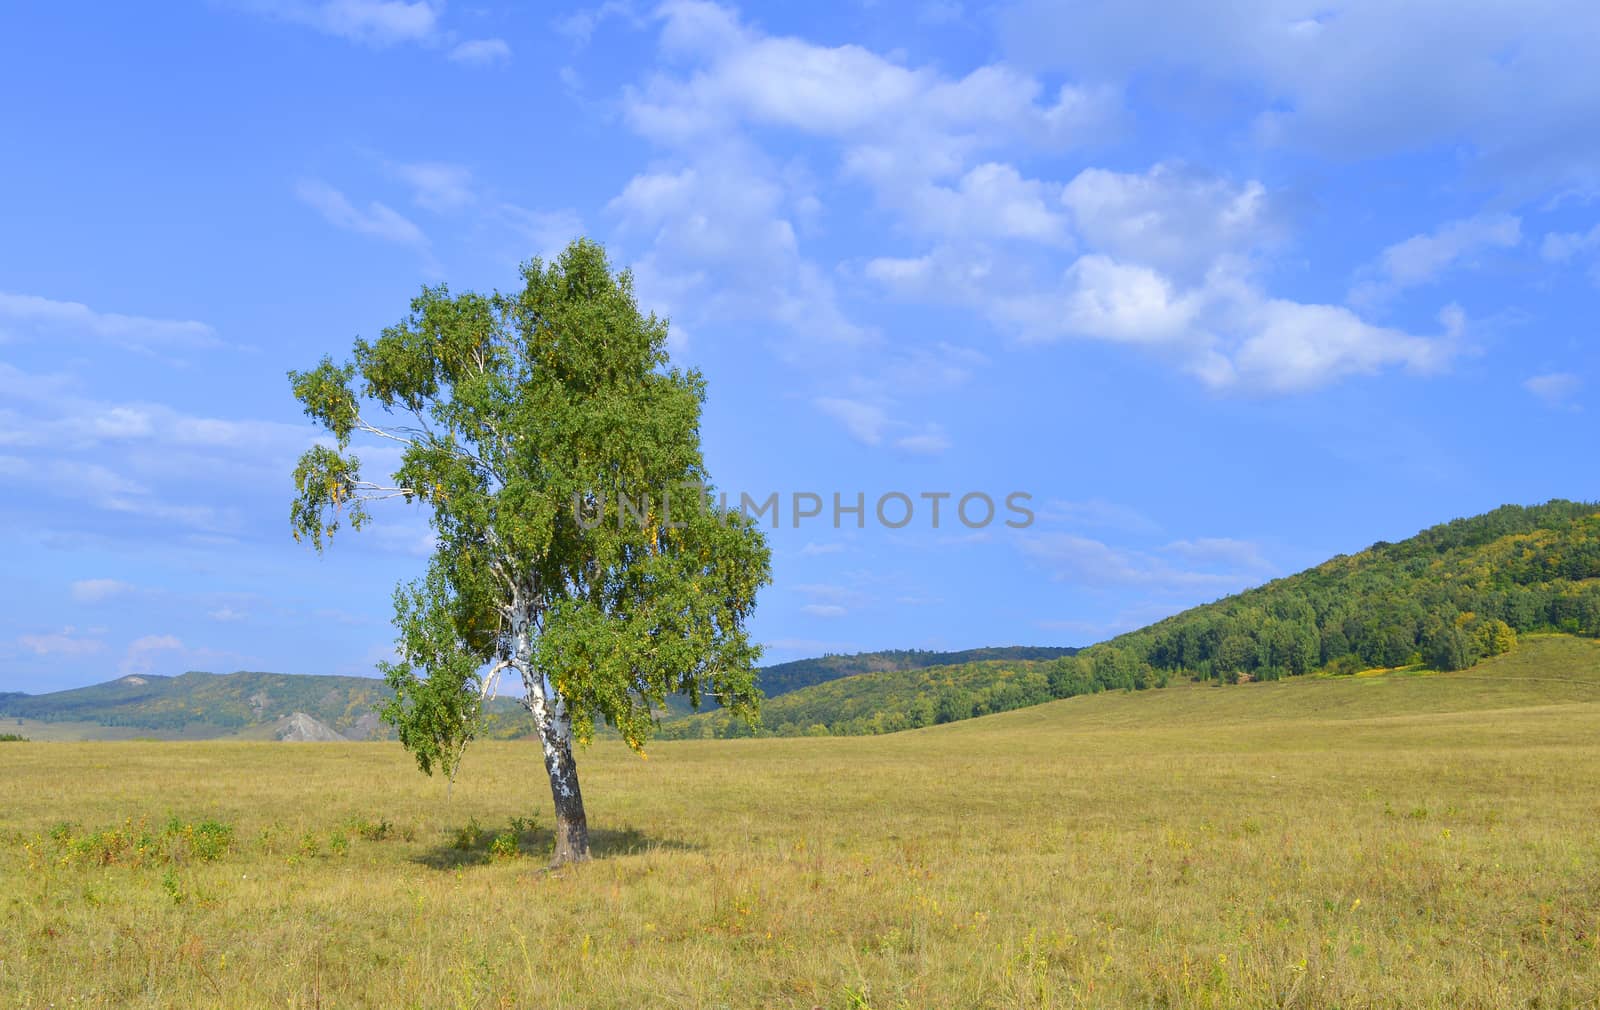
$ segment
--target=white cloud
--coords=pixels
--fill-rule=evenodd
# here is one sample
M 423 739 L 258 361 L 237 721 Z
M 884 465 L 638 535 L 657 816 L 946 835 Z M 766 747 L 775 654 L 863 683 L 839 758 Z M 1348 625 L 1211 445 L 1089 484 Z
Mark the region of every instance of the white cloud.
M 838 618 L 846 616 L 848 612 L 845 607 L 834 604 L 806 604 L 801 607 L 802 612 L 813 617 L 828 618 Z
M 435 4 L 423 1 L 383 0 L 242 0 L 240 6 L 259 14 L 312 28 L 325 34 L 372 46 L 382 47 L 400 43 L 433 41 L 439 30 L 439 9 Z
M 982 67 L 956 80 L 928 68 L 910 69 L 858 45 L 820 46 L 797 38 L 766 35 L 741 23 L 733 10 L 697 0 L 673 0 L 660 6 L 662 50 L 670 57 L 697 68 L 689 77 L 657 76 L 633 96 L 627 113 L 639 132 L 677 143 L 689 142 L 740 123 L 785 128 L 811 134 L 852 139 L 874 147 L 888 134 L 920 134 L 939 141 L 940 153 L 972 149 L 997 140 L 1023 137 L 1036 144 L 1056 145 L 1081 141 L 1083 132 L 1101 124 L 1111 111 L 1100 96 L 1067 86 L 1041 102 L 1042 88 L 1035 79 L 999 64 Z
M 896 449 L 915 455 L 936 455 L 950 448 L 951 443 L 940 428 L 935 425 L 925 431 L 900 437 L 893 442 Z
M 875 446 L 883 443 L 885 431 L 890 423 L 887 411 L 881 406 L 841 397 L 821 397 L 814 402 L 817 408 L 843 425 L 853 438 L 866 445 Z
M 367 235 L 391 242 L 412 245 L 426 245 L 426 239 L 418 226 L 383 203 L 373 200 L 365 210 L 357 209 L 343 193 L 324 182 L 306 179 L 299 182 L 295 190 L 297 198 L 314 209 L 331 224 L 341 229 Z
M 71 596 L 75 601 L 85 603 L 98 603 L 134 591 L 135 587 L 115 579 L 87 579 L 73 582 L 70 587 Z
M 588 45 L 597 29 L 606 21 L 613 18 L 625 21 L 634 27 L 642 27 L 644 23 L 634 4 L 625 0 L 606 0 L 596 7 L 579 9 L 555 21 L 556 30 L 580 46 Z
M 928 183 L 908 186 L 897 191 L 904 194 L 893 201 L 906 216 L 908 226 L 923 233 L 957 236 L 967 239 L 983 238 L 1016 239 L 1058 246 L 1069 243 L 1069 229 L 1065 215 L 1054 207 L 1053 194 L 1045 183 L 1025 178 L 1010 164 L 987 162 L 971 169 L 951 186 Z
M 644 237 L 649 249 L 633 264 L 641 299 L 676 319 L 773 320 L 816 341 L 851 346 L 870 341 L 875 334 L 849 320 L 839 305 L 833 282 L 827 273 L 801 254 L 795 221 L 804 215 L 808 190 L 802 181 L 787 178 L 749 145 L 733 141 L 724 147 L 699 152 L 693 165 L 636 175 L 608 205 L 626 237 Z
M 502 39 L 495 38 L 464 41 L 454 46 L 450 51 L 448 57 L 451 61 L 471 66 L 483 67 L 501 65 L 510 62 L 512 53 L 509 44 Z
M 1447 223 L 1432 233 L 1416 235 L 1385 249 L 1374 266 L 1365 271 L 1369 276 L 1352 290 L 1350 300 L 1358 304 L 1375 301 L 1405 289 L 1433 282 L 1450 269 L 1472 265 L 1475 256 L 1494 250 L 1515 248 L 1522 243 L 1521 218 L 1506 213 L 1489 213 Z
M 584 223 L 577 211 L 567 208 L 550 211 L 531 210 L 512 204 L 501 204 L 499 208 L 502 221 L 522 238 L 529 246 L 524 255 L 536 255 L 547 260 L 553 259 L 575 239 L 584 234 Z
M 1162 549 L 1165 553 L 1176 556 L 1191 564 L 1214 565 L 1243 570 L 1264 570 L 1272 568 L 1272 564 L 1266 559 L 1259 545 L 1252 542 L 1230 538 L 1202 538 L 1175 541 L 1166 545 Z
M 410 186 L 413 190 L 412 201 L 427 210 L 441 213 L 459 210 L 473 203 L 476 199 L 471 170 L 462 165 L 442 162 L 419 162 L 415 163 L 393 163 L 388 166 L 392 174 Z
M 152 672 L 153 667 L 160 661 L 162 654 L 185 651 L 185 645 L 173 635 L 145 635 L 129 644 L 119 665 L 120 675 L 141 674 Z
M 1205 334 L 1196 332 L 1195 323 L 1203 304 L 1203 295 L 1195 292 L 1180 293 L 1166 277 L 1149 267 L 1118 262 L 1107 256 L 1095 254 L 1081 257 L 1068 269 L 1060 325 L 1069 331 L 1115 341 L 1140 344 L 1161 344 L 1206 342 Z
M 1582 0 L 1545 0 L 1532 4 L 1509 4 L 1493 0 L 1393 4 L 1356 0 L 1243 0 L 1225 5 L 1175 5 L 1158 0 L 1091 0 L 1067 5 L 1054 0 L 1017 0 L 1001 13 L 1001 36 L 1010 54 L 1027 65 L 1065 70 L 1078 78 L 1119 84 L 1134 78 L 1161 86 L 1183 87 L 1201 103 L 1211 94 L 1232 113 L 1241 95 L 1259 102 L 1258 138 L 1353 157 L 1412 151 L 1442 144 L 1468 144 L 1467 151 L 1518 175 L 1553 176 L 1584 183 L 1595 182 L 1593 131 L 1573 128 L 1600 99 L 1600 79 L 1592 73 L 1589 55 L 1600 40 L 1600 9 Z
M 1251 395 L 1304 392 L 1351 377 L 1399 367 L 1420 375 L 1442 372 L 1461 351 L 1464 322 L 1459 309 L 1448 305 L 1441 313 L 1442 333 L 1426 337 L 1368 323 L 1344 306 L 1301 303 L 1265 295 L 1249 278 L 1218 271 L 1194 288 L 1182 288 L 1154 269 L 1093 254 L 1076 260 L 1057 289 L 994 292 L 964 288 L 959 277 L 947 273 L 928 282 L 926 290 L 975 306 L 998 324 L 1030 342 L 1049 342 L 1066 338 L 1089 339 L 1140 347 L 1178 365 L 1213 390 Z
M 1070 212 L 1077 234 L 1091 247 L 1113 257 L 1135 261 L 1194 280 L 1223 256 L 1245 254 L 1278 241 L 1284 228 L 1282 214 L 1260 181 L 1238 183 L 1177 164 L 1158 163 L 1143 173 L 1125 173 L 1093 168 L 1083 170 L 1062 189 L 1061 201 Z
M 841 552 L 845 549 L 843 544 L 838 542 L 828 542 L 824 543 L 808 542 L 797 552 L 802 556 L 807 557 L 827 555 Z
M 22 635 L 16 640 L 20 646 L 37 656 L 71 658 L 90 656 L 104 651 L 105 643 L 95 638 L 79 635 L 74 628 L 69 626 L 56 633 Z
M 243 620 L 249 615 L 226 606 L 215 610 L 209 611 L 207 616 L 212 620 L 229 623 Z
M 1048 502 L 1038 512 L 1038 520 L 1084 527 L 1114 530 L 1129 533 L 1146 534 L 1158 532 L 1161 526 L 1132 507 L 1098 499 L 1072 501 L 1055 499 Z
M 1019 548 L 1025 556 L 1049 569 L 1057 580 L 1092 587 L 1135 587 L 1170 592 L 1231 591 L 1243 588 L 1260 577 L 1260 569 L 1240 565 L 1237 548 L 1230 557 L 1214 550 L 1209 556 L 1186 558 L 1181 550 L 1172 552 L 1197 567 L 1179 567 L 1161 557 L 1139 551 L 1116 547 L 1099 540 L 1067 532 L 1043 532 L 1018 539 Z
M 913 455 L 936 455 L 948 449 L 951 444 L 942 427 L 935 423 L 915 424 L 894 417 L 889 409 L 895 404 L 887 398 L 865 399 L 840 396 L 822 396 L 812 401 L 817 409 L 837 422 L 859 443 L 873 447 L 888 445 L 901 452 Z
M 1550 233 L 1546 234 L 1541 245 L 1541 254 L 1547 261 L 1559 263 L 1566 262 L 1580 254 L 1591 252 L 1600 246 L 1600 223 L 1585 233 Z
M 146 351 L 159 347 L 205 348 L 218 346 L 220 342 L 211 326 L 194 320 L 169 320 L 97 311 L 82 303 L 53 300 L 33 295 L 0 292 L 0 342 L 10 339 L 61 339 L 90 338 L 128 349 Z
M 1523 388 L 1550 407 L 1559 407 L 1568 406 L 1572 398 L 1582 388 L 1583 382 L 1578 376 L 1571 373 L 1558 372 L 1533 376 L 1523 382 Z
M 29 488 L 41 499 L 81 501 L 104 513 L 155 520 L 160 526 L 201 533 L 232 533 L 242 528 L 244 514 L 285 493 L 283 483 L 300 451 L 312 444 L 318 434 L 312 425 L 202 417 L 183 413 L 163 404 L 106 402 L 81 395 L 71 384 L 29 374 L 0 362 L 0 400 L 8 399 L 20 409 L 0 408 L 0 443 L 10 451 L 0 454 L 0 477 Z

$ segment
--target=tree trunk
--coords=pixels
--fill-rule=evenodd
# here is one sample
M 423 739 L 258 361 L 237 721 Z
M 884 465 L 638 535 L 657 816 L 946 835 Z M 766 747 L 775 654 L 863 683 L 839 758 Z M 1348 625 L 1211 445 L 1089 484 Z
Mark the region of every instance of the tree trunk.
M 587 860 L 590 855 L 587 821 L 572 748 L 570 721 L 564 712 L 550 714 L 547 727 L 542 729 L 546 767 L 550 780 L 555 813 L 553 866 Z
M 573 739 L 571 720 L 563 698 L 533 663 L 534 610 L 524 601 L 533 598 L 531 590 L 518 590 L 513 601 L 513 662 L 523 676 L 526 693 L 524 704 L 533 717 L 539 734 L 555 810 L 553 865 L 584 861 L 590 856 L 587 822 L 572 749 Z

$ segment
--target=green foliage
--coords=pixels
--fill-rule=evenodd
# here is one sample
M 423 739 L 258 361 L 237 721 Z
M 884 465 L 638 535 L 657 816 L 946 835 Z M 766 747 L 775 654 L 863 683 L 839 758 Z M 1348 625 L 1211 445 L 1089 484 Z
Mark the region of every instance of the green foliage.
M 6 734 L 0 734 L 0 743 L 9 742 L 29 742 L 27 737 L 21 735 L 8 733 Z
M 404 659 L 398 663 L 383 662 L 378 665 L 395 694 L 380 711 L 382 719 L 397 729 L 401 742 L 415 757 L 422 771 L 431 775 L 436 766 L 453 784 L 466 746 L 476 736 L 485 690 L 477 675 L 482 662 L 458 633 L 457 612 L 461 603 L 436 565 L 423 582 L 395 590 L 396 623 Z
M 949 652 L 922 650 L 888 650 L 850 655 L 832 654 L 773 665 L 759 670 L 758 682 L 763 693 L 768 699 L 817 684 L 859 674 L 916 669 L 938 666 L 952 666 L 991 660 L 1029 661 L 1051 659 L 1078 652 L 1076 648 L 1014 646 L 981 648 Z
M 233 844 L 233 830 L 230 825 L 210 819 L 194 823 L 172 818 L 162 830 L 153 829 L 145 818 L 129 818 L 119 824 L 90 831 L 70 822 L 58 823 L 44 837 L 33 842 L 33 851 L 61 866 L 139 866 L 215 862 L 228 854 Z
M 1047 662 L 987 662 L 879 672 L 832 680 L 766 700 L 758 728 L 718 711 L 662 724 L 662 737 L 673 739 L 762 735 L 868 735 L 894 732 L 1039 704 L 1052 698 Z
M 489 844 L 489 854 L 492 859 L 503 860 L 517 858 L 521 854 L 519 837 L 515 831 L 505 831 L 495 836 Z
M 639 311 L 628 272 L 614 275 L 599 245 L 578 240 L 550 264 L 537 259 L 523 266 L 521 291 L 454 295 L 444 286 L 423 289 L 406 318 L 371 341 L 357 340 L 352 361 L 289 374 L 295 395 L 338 444 L 309 449 L 296 469 L 291 528 L 319 548 L 345 521 L 360 526 L 368 503 L 391 498 L 426 505 L 438 545 L 426 578 L 395 596 L 401 661 L 384 668 L 396 695 L 383 712 L 426 771 L 437 765 L 451 775 L 464 744 L 480 731 L 484 681 L 506 665 L 537 691 L 553 691 L 581 741 L 602 721 L 640 748 L 673 694 L 712 699 L 743 717 L 753 717 L 760 699 L 751 667 L 760 654 L 743 629 L 758 589 L 769 580 L 769 550 L 754 523 L 715 504 L 699 446 L 699 415 L 706 388 L 700 374 L 671 367 L 665 350 L 667 323 Z M 403 447 L 388 485 L 366 481 L 350 440 L 361 432 Z M 621 502 L 640 503 L 638 521 L 622 521 Z M 579 503 L 604 519 L 590 528 L 578 515 Z
M 1555 501 L 1532 508 L 1506 506 L 1485 515 L 1433 527 L 1400 544 L 1380 543 L 1357 555 L 1340 557 L 1308 571 L 1174 617 L 1081 654 L 1077 659 L 1092 662 L 1109 649 L 1119 650 L 1156 671 L 1222 681 L 1271 680 L 1323 670 L 1334 674 L 1423 663 L 1440 670 L 1459 670 L 1515 648 L 1518 634 L 1548 630 L 1600 637 L 1600 518 L 1595 504 Z
M 466 851 L 476 848 L 481 842 L 486 833 L 474 816 L 468 820 L 467 824 L 454 830 L 453 847 L 458 850 Z

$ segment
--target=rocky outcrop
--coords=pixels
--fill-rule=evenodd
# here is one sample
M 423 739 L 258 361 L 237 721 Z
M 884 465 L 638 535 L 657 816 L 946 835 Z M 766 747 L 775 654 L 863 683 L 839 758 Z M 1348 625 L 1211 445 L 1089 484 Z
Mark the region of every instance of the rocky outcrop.
M 279 720 L 275 727 L 274 738 L 279 741 L 288 742 L 339 742 L 348 739 L 327 725 L 306 713 L 297 711 Z

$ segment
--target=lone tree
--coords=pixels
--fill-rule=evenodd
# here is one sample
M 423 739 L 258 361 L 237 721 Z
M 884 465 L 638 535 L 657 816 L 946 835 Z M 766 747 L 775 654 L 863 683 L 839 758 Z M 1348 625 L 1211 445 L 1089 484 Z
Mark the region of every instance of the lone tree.
M 321 551 L 343 522 L 361 529 L 374 502 L 397 499 L 427 506 L 437 543 L 425 578 L 395 591 L 399 661 L 382 667 L 397 696 L 384 713 L 426 773 L 437 765 L 452 779 L 481 707 L 507 669 L 519 677 L 542 747 L 556 812 L 555 863 L 588 858 L 588 830 L 573 752 L 603 718 L 640 752 L 669 693 L 683 693 L 696 705 L 706 696 L 750 719 L 760 703 L 752 666 L 760 655 L 744 628 L 759 588 L 769 581 L 769 550 L 751 518 L 714 503 L 699 445 L 699 418 L 706 387 L 700 373 L 671 367 L 666 353 L 667 321 L 639 311 L 628 272 L 613 274 L 600 245 L 579 239 L 548 265 L 537 258 L 523 266 L 521 291 L 453 295 L 443 286 L 423 289 L 406 318 L 371 343 L 357 339 L 353 361 L 290 374 L 294 395 L 335 442 L 306 450 L 294 472 L 293 530 Z M 364 479 L 352 438 L 400 451 L 399 465 L 385 484 Z

